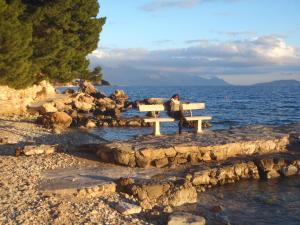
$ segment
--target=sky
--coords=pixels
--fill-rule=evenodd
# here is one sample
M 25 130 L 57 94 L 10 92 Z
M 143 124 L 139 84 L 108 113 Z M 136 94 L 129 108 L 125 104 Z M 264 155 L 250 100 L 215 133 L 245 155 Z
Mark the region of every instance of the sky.
M 150 73 L 157 78 L 166 74 L 199 76 L 204 78 L 219 77 L 230 83 L 244 85 L 281 79 L 293 79 L 300 80 L 300 0 L 295 0 L 99 0 L 100 8 L 99 16 L 105 16 L 107 20 L 100 37 L 100 41 L 98 47 L 89 57 L 93 66 L 100 65 L 104 68 L 116 69 L 121 76 L 125 76 L 126 71 L 138 71 L 141 75 Z M 109 81 L 109 74 L 104 74 L 107 78 Z

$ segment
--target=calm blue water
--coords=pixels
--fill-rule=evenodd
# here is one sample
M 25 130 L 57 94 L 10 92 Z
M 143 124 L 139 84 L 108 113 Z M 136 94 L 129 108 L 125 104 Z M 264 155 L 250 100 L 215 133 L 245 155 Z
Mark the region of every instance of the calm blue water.
M 179 210 L 183 210 L 197 214 L 204 215 L 208 221 L 208 224 L 226 224 L 225 221 L 227 221 L 231 224 L 241 224 L 245 225 L 260 224 L 258 225 L 278 224 L 295 225 L 300 224 L 300 181 L 299 176 L 294 176 L 289 178 L 283 179 L 282 178 L 265 181 L 258 180 L 252 181 L 241 181 L 238 183 L 221 186 L 199 194 L 199 200 L 196 204 L 185 207 L 186 206 L 179 207 Z M 215 206 L 221 206 L 223 210 L 218 213 L 211 212 L 211 208 Z
M 183 101 L 198 102 L 206 102 L 206 110 L 196 110 L 193 115 L 211 115 L 213 118 L 212 123 L 213 127 L 210 129 L 227 129 L 231 127 L 240 126 L 251 124 L 268 124 L 275 125 L 286 124 L 294 122 L 300 122 L 300 87 L 295 87 L 239 86 L 235 86 L 221 87 L 223 86 L 207 87 L 196 86 L 188 87 L 130 87 L 98 87 L 99 90 L 107 94 L 111 94 L 115 89 L 123 89 L 132 101 L 151 97 L 168 98 L 175 93 L 179 93 Z M 107 128 L 103 129 L 97 129 L 97 133 L 101 134 L 105 138 L 110 140 L 115 139 L 125 139 L 130 138 L 136 135 L 151 134 L 151 128 Z M 177 133 L 177 123 L 162 123 L 162 133 Z M 124 116 L 143 115 L 135 110 L 129 110 L 123 114 Z

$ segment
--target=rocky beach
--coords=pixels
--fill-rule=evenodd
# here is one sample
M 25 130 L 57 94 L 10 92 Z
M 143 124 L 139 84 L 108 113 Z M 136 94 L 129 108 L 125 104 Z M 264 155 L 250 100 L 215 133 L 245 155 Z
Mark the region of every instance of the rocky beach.
M 121 141 L 109 141 L 90 131 L 96 127 L 131 127 L 152 126 L 143 122 L 142 117 L 122 118 L 122 112 L 130 109 L 138 104 L 161 104 L 159 99 L 144 99 L 130 103 L 127 94 L 119 90 L 108 96 L 100 92 L 87 82 L 77 92 L 67 89 L 63 95 L 47 89 L 38 87 L 36 93 L 42 92 L 51 94 L 36 94 L 26 106 L 20 105 L 23 109 L 14 114 L 10 112 L 0 118 L 0 153 L 1 183 L 0 187 L 1 203 L 1 224 L 8 224 L 191 224 L 191 220 L 196 224 L 220 224 L 219 214 L 225 208 L 217 203 L 208 210 L 202 205 L 197 211 L 187 209 L 199 201 L 201 194 L 212 188 L 216 189 L 220 186 L 237 183 L 243 180 L 268 180 L 300 175 L 300 127 L 298 123 L 276 126 L 254 125 L 222 130 L 205 130 L 202 135 L 186 132 L 181 135 L 171 134 L 159 136 L 145 135 Z M 16 105 L 20 96 L 9 98 Z M 220 223 L 231 224 L 225 218 Z

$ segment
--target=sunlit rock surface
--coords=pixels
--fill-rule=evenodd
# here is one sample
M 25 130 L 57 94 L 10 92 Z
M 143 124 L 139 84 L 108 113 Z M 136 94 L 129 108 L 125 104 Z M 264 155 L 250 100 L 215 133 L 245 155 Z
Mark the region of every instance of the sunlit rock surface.
M 108 162 L 133 167 L 141 167 L 143 168 L 153 166 L 157 167 L 174 166 L 188 163 L 192 164 L 207 161 L 215 161 L 224 160 L 231 157 L 244 156 L 257 154 L 260 155 L 281 152 L 285 152 L 295 147 L 299 141 L 300 124 L 294 124 L 280 127 L 264 126 L 249 126 L 227 130 L 213 131 L 206 131 L 202 134 L 185 133 L 182 135 L 167 135 L 156 137 L 151 135 L 138 137 L 127 141 L 119 141 L 99 146 L 94 149 L 101 161 Z
M 31 87 L 25 89 L 17 90 L 14 89 L 7 86 L 0 86 L 0 115 L 23 114 L 27 112 L 27 106 L 31 103 L 38 100 L 42 100 L 56 96 L 55 88 L 49 83 L 45 81 L 41 81 L 38 85 L 34 85 Z

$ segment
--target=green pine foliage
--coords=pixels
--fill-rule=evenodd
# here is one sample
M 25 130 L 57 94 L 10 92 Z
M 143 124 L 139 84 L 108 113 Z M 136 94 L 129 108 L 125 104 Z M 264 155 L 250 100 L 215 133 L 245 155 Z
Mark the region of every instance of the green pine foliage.
M 30 23 L 22 17 L 25 7 L 21 4 L 20 0 L 14 0 L 8 1 L 4 0 L 0 0 L 0 85 L 8 85 L 17 88 L 23 88 L 30 85 L 34 82 L 33 73 L 34 72 L 31 63 L 32 50 L 31 46 L 32 36 L 32 27 Z
M 23 0 L 18 14 L 15 19 L 20 23 L 28 23 L 28 28 L 24 27 L 17 31 L 23 34 L 21 29 L 28 30 L 27 36 L 19 39 L 24 49 L 27 45 L 28 50 L 27 59 L 28 70 L 26 73 L 21 71 L 21 75 L 33 82 L 41 80 L 49 80 L 53 82 L 67 82 L 76 78 L 87 77 L 89 61 L 85 57 L 96 48 L 99 40 L 99 35 L 105 22 L 105 18 L 98 18 L 99 5 L 97 0 Z M 3 82 L 15 87 L 14 82 L 6 78 L 12 74 L 8 70 L 4 76 Z M 0 0 L 4 6 L 8 5 L 7 2 L 14 2 L 14 0 Z M 0 4 L 0 16 L 2 15 L 2 7 Z M 5 32 L 1 27 L 0 32 Z M 35 75 L 29 76 L 30 72 Z M 11 52 L 16 52 L 16 50 L 11 50 Z M 9 59 L 9 54 L 5 56 Z M 22 58 L 21 62 L 26 62 Z M 16 81 L 20 77 L 15 77 Z M 16 32 L 11 29 L 12 33 Z M 15 61 L 11 58 L 11 62 Z
M 67 82 L 88 72 L 88 67 L 89 63 L 86 58 L 89 53 L 96 49 L 100 33 L 105 22 L 105 18 L 97 18 L 99 7 L 97 0 L 54 0 L 50 1 L 38 0 L 27 0 L 28 12 L 31 18 L 33 25 L 33 63 L 38 66 L 42 75 L 41 79 L 47 77 L 50 81 L 59 82 Z
M 82 79 L 91 81 L 95 82 L 99 82 L 103 80 L 103 75 L 102 68 L 99 66 L 98 66 L 94 68 L 94 70 L 87 73 L 80 77 Z

